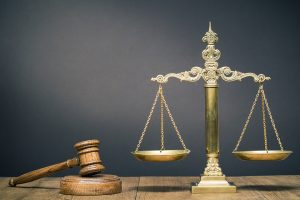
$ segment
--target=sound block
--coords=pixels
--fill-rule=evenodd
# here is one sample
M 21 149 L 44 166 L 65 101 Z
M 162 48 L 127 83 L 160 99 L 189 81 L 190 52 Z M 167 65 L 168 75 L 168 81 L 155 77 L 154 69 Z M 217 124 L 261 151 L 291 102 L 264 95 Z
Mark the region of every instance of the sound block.
M 114 175 L 104 174 L 97 174 L 90 177 L 72 176 L 67 176 L 62 178 L 60 182 L 60 192 L 61 194 L 70 195 L 91 196 L 102 195 L 107 195 L 114 194 L 122 192 L 122 183 L 119 177 Z

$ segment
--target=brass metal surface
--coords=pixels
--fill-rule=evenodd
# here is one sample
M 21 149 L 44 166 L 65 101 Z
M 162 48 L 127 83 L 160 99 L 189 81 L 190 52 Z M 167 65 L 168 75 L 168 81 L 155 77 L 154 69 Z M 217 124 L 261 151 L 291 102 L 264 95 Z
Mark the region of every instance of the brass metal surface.
M 219 165 L 219 136 L 218 113 L 218 89 L 217 85 L 215 86 L 205 86 L 205 133 L 206 148 L 207 162 L 206 167 L 204 170 L 204 175 L 207 176 L 223 176 L 222 171 Z
M 254 81 L 258 83 L 262 83 L 267 80 L 270 80 L 271 78 L 262 74 L 256 74 L 251 72 L 245 73 L 231 70 L 231 67 L 225 66 L 218 68 L 218 61 L 221 55 L 221 52 L 215 48 L 215 44 L 218 40 L 217 34 L 213 31 L 211 27 L 211 23 L 209 23 L 209 30 L 207 31 L 202 39 L 203 42 L 207 44 L 206 48 L 202 51 L 202 57 L 204 60 L 204 67 L 200 67 L 196 66 L 192 67 L 190 71 L 186 71 L 177 73 L 171 73 L 164 75 L 159 74 L 155 77 L 152 77 L 151 80 L 160 83 L 167 83 L 169 78 L 173 77 L 179 79 L 180 81 L 195 82 L 203 78 L 206 86 L 213 86 L 217 85 L 218 78 L 220 78 L 227 82 L 240 81 L 247 77 L 252 77 Z
M 227 182 L 224 175 L 220 176 L 202 176 L 200 182 L 192 185 L 192 189 L 191 190 L 193 194 L 204 193 L 235 193 L 236 191 L 236 186 Z
M 167 83 L 170 78 L 178 78 L 180 81 L 195 82 L 202 78 L 204 80 L 205 94 L 205 133 L 206 149 L 207 163 L 200 181 L 198 185 L 192 187 L 192 193 L 198 193 L 210 191 L 211 192 L 236 192 L 236 187 L 231 185 L 227 182 L 219 164 L 219 138 L 218 115 L 218 80 L 220 79 L 227 82 L 240 81 L 243 79 L 248 77 L 253 78 L 254 82 L 259 84 L 261 86 L 266 81 L 272 79 L 264 74 L 257 74 L 250 72 L 245 73 L 243 72 L 232 70 L 227 66 L 219 67 L 218 61 L 222 53 L 214 46 L 218 40 L 218 35 L 211 29 L 211 23 L 209 23 L 209 29 L 202 38 L 202 41 L 207 44 L 206 47 L 202 52 L 202 57 L 204 61 L 204 66 L 200 67 L 196 66 L 192 67 L 191 70 L 177 73 L 169 73 L 165 75 L 160 74 L 155 77 L 152 77 L 151 80 L 160 84 Z M 256 153 L 262 151 L 248 151 L 251 153 L 234 152 L 235 155 L 246 160 L 254 159 L 269 160 L 278 160 L 286 158 L 291 152 L 287 151 L 269 151 L 268 154 L 260 153 Z M 263 91 L 263 96 L 268 113 L 279 144 L 282 150 L 283 148 L 266 98 Z M 216 177 L 222 177 L 222 183 L 220 186 L 220 182 Z M 241 135 L 242 138 L 244 130 L 248 123 L 246 121 L 246 124 Z M 252 110 L 247 120 L 249 122 Z M 266 133 L 265 136 L 265 145 L 267 141 Z M 214 177 L 208 181 L 207 177 Z M 240 142 L 240 138 L 239 141 L 236 150 Z
M 152 150 L 146 151 L 148 150 L 140 151 L 135 151 L 131 153 L 137 158 L 137 159 L 142 161 L 157 162 L 167 162 L 179 160 L 185 158 L 190 152 L 190 150 L 186 149 L 184 150 Z
M 292 152 L 293 151 L 277 150 L 267 150 L 269 151 L 263 150 L 256 150 L 254 151 L 234 151 L 233 154 L 238 158 L 242 160 L 257 161 L 270 161 L 283 160 L 287 158 Z
M 205 129 L 206 135 L 205 133 L 206 145 L 206 153 L 209 154 L 213 153 L 214 154 L 219 154 L 219 136 L 218 115 L 218 88 L 216 87 L 205 87 Z

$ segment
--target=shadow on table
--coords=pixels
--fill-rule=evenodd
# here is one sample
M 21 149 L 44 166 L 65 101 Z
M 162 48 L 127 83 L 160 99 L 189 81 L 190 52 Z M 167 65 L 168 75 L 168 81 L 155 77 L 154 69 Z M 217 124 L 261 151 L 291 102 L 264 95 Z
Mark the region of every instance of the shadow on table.
M 272 185 L 246 185 L 242 186 L 237 186 L 238 190 L 250 190 L 267 191 L 277 191 L 294 190 L 299 189 L 299 187 L 293 186 L 288 186 Z
M 61 188 L 59 186 L 59 182 L 57 181 L 40 180 L 39 180 L 31 182 L 28 183 L 20 184 L 14 187 L 15 188 L 31 188 L 48 189 L 57 189 Z
M 188 186 L 184 187 L 186 186 L 139 186 L 138 189 L 138 191 L 143 192 L 168 192 L 185 191 L 190 191 L 190 187 Z
M 14 187 L 15 188 L 27 188 L 38 189 L 36 188 L 41 189 L 59 189 L 59 187 L 47 186 L 23 186 L 19 185 Z

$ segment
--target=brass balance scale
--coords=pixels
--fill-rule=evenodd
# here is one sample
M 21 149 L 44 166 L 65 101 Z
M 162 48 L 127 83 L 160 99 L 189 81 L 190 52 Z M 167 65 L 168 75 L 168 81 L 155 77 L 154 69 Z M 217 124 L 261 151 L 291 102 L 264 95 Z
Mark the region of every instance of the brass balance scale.
M 219 164 L 219 140 L 218 117 L 218 85 L 217 80 L 220 78 L 227 82 L 240 81 L 244 78 L 248 77 L 252 77 L 259 87 L 248 116 L 237 143 L 232 153 L 238 158 L 242 160 L 255 161 L 268 161 L 283 160 L 289 156 L 292 152 L 284 149 L 267 100 L 263 86 L 264 81 L 272 79 L 262 74 L 248 73 L 244 73 L 237 71 L 233 71 L 227 66 L 219 68 L 217 60 L 220 58 L 220 51 L 215 48 L 215 44 L 218 40 L 217 34 L 211 29 L 211 23 L 209 23 L 209 29 L 201 40 L 207 44 L 206 48 L 202 53 L 202 58 L 205 60 L 204 69 L 196 66 L 189 71 L 177 73 L 170 73 L 166 75 L 159 75 L 151 79 L 159 84 L 159 88 L 157 92 L 152 106 L 144 128 L 142 132 L 136 148 L 132 153 L 138 160 L 154 162 L 166 162 L 179 160 L 184 158 L 191 152 L 187 148 L 177 127 L 163 93 L 163 84 L 167 83 L 169 78 L 173 77 L 182 81 L 195 82 L 202 78 L 205 82 L 205 128 L 206 146 L 207 164 L 203 174 L 199 182 L 193 185 L 191 189 L 192 193 L 217 192 L 236 192 L 236 186 L 227 182 Z M 264 150 L 237 151 L 243 138 L 255 107 L 258 101 L 261 96 L 261 105 L 264 140 Z M 158 100 L 160 101 L 161 148 L 158 150 L 139 150 L 142 143 L 156 105 Z M 182 149 L 174 150 L 166 150 L 164 142 L 164 110 L 166 110 L 169 117 L 182 146 Z M 269 150 L 268 145 L 266 122 L 266 109 L 268 114 L 278 142 L 280 150 Z

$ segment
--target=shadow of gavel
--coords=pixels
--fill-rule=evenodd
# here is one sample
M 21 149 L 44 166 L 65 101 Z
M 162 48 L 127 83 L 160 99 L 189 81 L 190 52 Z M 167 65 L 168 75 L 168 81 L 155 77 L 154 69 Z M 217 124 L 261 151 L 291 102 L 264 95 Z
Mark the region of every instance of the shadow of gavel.
M 98 144 L 99 146 L 99 140 L 87 140 L 75 144 L 74 147 L 78 152 L 78 156 L 69 160 L 49 166 L 29 172 L 22 175 L 18 177 L 12 178 L 8 181 L 10 186 L 15 186 L 19 184 L 30 182 L 52 174 L 59 171 L 77 166 L 81 167 L 79 174 L 82 176 L 91 176 L 95 174 L 99 173 L 106 168 L 102 165 L 102 161 L 100 160 Z

